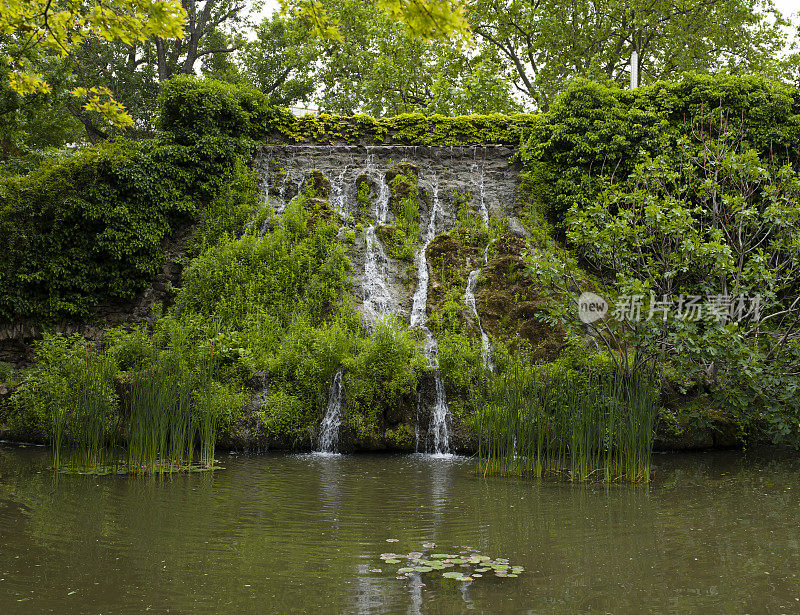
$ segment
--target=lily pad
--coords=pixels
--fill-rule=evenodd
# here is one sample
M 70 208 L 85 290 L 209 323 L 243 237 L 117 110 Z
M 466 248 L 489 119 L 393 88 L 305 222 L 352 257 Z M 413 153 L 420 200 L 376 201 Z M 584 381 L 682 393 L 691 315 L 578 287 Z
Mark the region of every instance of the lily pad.
M 415 572 L 415 568 L 411 567 L 400 567 L 397 572 L 401 574 L 404 574 L 411 573 Z
M 463 577 L 462 573 L 453 571 L 449 571 L 451 572 L 446 572 L 442 574 L 443 578 L 454 579 L 459 579 Z
M 436 544 L 435 542 L 427 542 L 423 544 L 423 547 L 427 549 L 433 548 L 437 545 Z
M 428 566 L 415 566 L 413 570 L 417 572 L 423 573 L 430 572 L 434 569 L 433 568 Z
M 391 558 L 389 559 L 384 559 L 385 563 L 390 564 L 397 564 L 401 563 L 401 559 Z

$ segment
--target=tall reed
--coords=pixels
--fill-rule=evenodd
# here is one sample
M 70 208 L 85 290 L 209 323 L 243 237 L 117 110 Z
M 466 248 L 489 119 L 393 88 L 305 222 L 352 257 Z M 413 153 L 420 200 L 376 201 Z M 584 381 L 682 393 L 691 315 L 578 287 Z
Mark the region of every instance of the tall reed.
M 547 475 L 564 476 L 575 482 L 623 479 L 633 481 L 649 481 L 657 391 L 653 376 L 615 371 L 601 373 L 594 371 L 564 371 L 541 373 L 533 369 L 522 371 L 518 368 L 489 382 L 487 398 L 477 401 L 476 423 L 479 467 L 482 474 L 525 475 L 540 478 Z
M 64 383 L 70 401 L 63 400 L 51 409 L 51 433 L 53 469 L 62 469 L 66 462 L 74 471 L 89 471 L 105 463 L 111 456 L 117 427 L 116 398 L 113 382 L 114 365 L 105 354 L 97 352 L 87 344 L 74 355 L 70 375 Z
M 207 468 L 213 467 L 218 424 L 214 395 L 214 359 L 211 350 L 197 350 L 184 331 L 172 331 L 167 348 L 154 356 L 141 369 L 130 376 L 123 412 L 119 413 L 114 384 L 116 365 L 110 354 L 87 347 L 75 363 L 70 383 L 74 389 L 69 404 L 61 404 L 52 409 L 51 431 L 54 469 L 64 469 L 67 457 L 72 471 L 107 472 L 112 458 L 115 472 L 121 470 L 115 465 L 122 445 L 123 471 L 138 474 L 155 474 L 189 469 L 194 462 L 195 451 L 199 449 L 199 463 Z

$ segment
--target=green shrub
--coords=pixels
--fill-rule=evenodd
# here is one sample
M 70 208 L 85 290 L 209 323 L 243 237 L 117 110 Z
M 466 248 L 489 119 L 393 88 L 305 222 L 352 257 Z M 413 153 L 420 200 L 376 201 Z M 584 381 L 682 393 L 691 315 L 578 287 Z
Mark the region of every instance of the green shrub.
M 267 96 L 255 88 L 191 76 L 181 75 L 166 81 L 162 86 L 158 101 L 159 115 L 157 124 L 159 128 L 173 133 L 179 143 L 190 144 L 199 136 L 211 136 L 222 135 L 236 139 L 262 139 L 278 125 L 292 123 L 293 117 L 290 111 L 270 106 Z
M 760 76 L 703 75 L 687 74 L 678 82 L 661 82 L 631 90 L 582 79 L 573 80 L 546 113 L 542 114 L 520 150 L 520 157 L 529 174 L 528 181 L 538 204 L 559 228 L 564 215 L 571 207 L 582 207 L 591 203 L 599 186 L 594 180 L 605 175 L 620 180 L 627 177 L 644 155 L 654 156 L 671 150 L 681 138 L 695 130 L 712 135 L 722 116 L 726 129 L 741 135 L 747 145 L 766 155 L 774 155 L 781 160 L 794 159 L 800 140 L 800 128 L 796 120 L 800 110 L 800 95 L 795 88 Z
M 420 348 L 419 342 L 413 338 L 405 326 L 394 318 L 386 318 L 378 323 L 372 335 L 362 338 L 357 352 L 344 357 L 344 381 L 347 403 L 351 409 L 363 415 L 368 426 L 372 424 L 381 410 L 397 403 L 404 396 L 415 392 L 420 375 L 427 365 L 426 359 Z
M 77 335 L 70 336 L 46 334 L 35 346 L 37 362 L 26 371 L 21 384 L 12 397 L 13 413 L 9 416 L 11 432 L 21 437 L 32 437 L 38 439 L 49 439 L 54 426 L 68 424 L 69 433 L 64 436 L 74 439 L 81 438 L 82 430 L 90 423 L 109 438 L 118 425 L 118 399 L 114 388 L 113 377 L 116 370 L 114 364 L 98 354 L 87 341 Z
M 129 299 L 151 282 L 163 258 L 162 242 L 174 227 L 196 211 L 196 204 L 185 195 L 181 181 L 186 175 L 162 155 L 162 151 L 152 142 L 133 143 L 121 141 L 102 145 L 82 152 L 60 163 L 42 168 L 28 175 L 0 178 L 0 322 L 32 317 L 49 320 L 64 316 L 83 316 L 97 302 L 114 298 Z

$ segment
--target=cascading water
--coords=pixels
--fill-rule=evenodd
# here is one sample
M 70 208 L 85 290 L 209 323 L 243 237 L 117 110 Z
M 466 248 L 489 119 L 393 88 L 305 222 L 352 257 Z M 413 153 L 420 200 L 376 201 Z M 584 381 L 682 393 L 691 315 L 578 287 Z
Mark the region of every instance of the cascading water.
M 331 187 L 331 204 L 333 208 L 338 214 L 346 214 L 345 202 L 346 198 L 345 179 L 348 169 L 348 165 L 346 165 L 342 171 L 336 178 Z
M 433 439 L 432 446 L 430 452 L 437 455 L 445 455 L 450 454 L 449 435 L 449 426 L 452 421 L 451 415 L 446 400 L 443 380 L 438 371 L 435 374 L 435 387 L 436 401 L 430 417 L 429 434 L 432 433 Z
M 417 255 L 417 286 L 414 293 L 410 320 L 410 327 L 421 327 L 426 337 L 426 351 L 431 367 L 438 367 L 437 349 L 435 339 L 426 325 L 427 319 L 427 297 L 429 282 L 429 274 L 427 264 L 427 248 L 436 236 L 436 219 L 439 212 L 439 185 L 438 178 L 434 177 L 432 204 L 430 218 L 423 237 L 423 243 Z
M 427 319 L 427 296 L 429 281 L 429 274 L 427 266 L 427 248 L 436 236 L 436 221 L 440 206 L 439 201 L 439 183 L 438 178 L 434 176 L 432 205 L 429 221 L 423 239 L 423 243 L 417 256 L 417 266 L 418 280 L 413 299 L 410 321 L 412 327 L 418 326 L 423 330 L 426 340 L 426 351 L 430 367 L 436 369 L 434 377 L 435 385 L 435 402 L 431 414 L 429 429 L 429 452 L 436 454 L 449 454 L 449 426 L 452 420 L 446 398 L 443 380 L 438 370 L 437 344 L 433 335 L 426 325 Z
M 375 207 L 375 217 L 380 224 L 386 224 L 388 217 L 390 190 L 387 179 L 384 174 L 381 177 L 378 196 Z
M 383 267 L 387 259 L 382 247 L 375 237 L 375 225 L 370 225 L 365 232 L 365 244 L 366 242 L 364 281 L 363 287 L 364 299 L 363 304 L 365 314 L 369 316 L 373 323 L 390 312 L 391 297 L 385 281 Z
M 476 303 L 475 292 L 480 269 L 470 271 L 464 295 L 464 302 L 471 311 L 480 331 L 482 343 L 482 357 L 484 368 L 493 371 L 491 342 L 482 327 Z M 485 156 L 480 166 L 480 174 L 478 183 L 481 213 L 485 225 L 488 230 L 488 210 L 485 203 L 485 186 L 484 182 L 485 172 Z M 488 262 L 488 252 L 490 244 L 487 244 L 483 256 L 485 266 Z
M 482 356 L 484 367 L 490 371 L 493 371 L 493 365 L 491 355 L 491 344 L 488 336 L 483 329 L 481 323 L 476 303 L 475 294 L 474 294 L 480 269 L 477 269 L 470 272 L 464 296 L 464 302 L 471 311 L 480 331 L 482 343 Z
M 482 159 L 480 163 L 473 163 L 472 168 L 473 173 L 479 169 L 480 171 L 477 182 L 479 197 L 479 205 L 484 226 L 488 228 L 489 220 L 489 215 L 488 208 L 486 204 L 485 181 L 486 165 L 486 150 L 484 149 Z M 476 150 L 473 150 L 473 159 L 476 155 Z
M 342 406 L 343 392 L 342 369 L 336 370 L 336 372 L 329 388 L 325 415 L 321 424 L 317 452 L 333 454 L 338 452 L 339 433 L 342 417 Z
M 364 240 L 350 256 L 361 265 L 357 281 L 363 295 L 363 315 L 369 326 L 390 314 L 409 319 L 411 326 L 421 328 L 425 337 L 425 349 L 430 367 L 436 370 L 438 363 L 436 340 L 427 326 L 427 295 L 430 283 L 426 252 L 437 235 L 455 221 L 457 211 L 440 195 L 467 191 L 472 194 L 472 205 L 480 214 L 484 225 L 488 225 L 490 210 L 512 216 L 515 199 L 516 173 L 509 159 L 513 150 L 502 146 L 478 147 L 444 147 L 388 145 L 353 146 L 265 145 L 259 152 L 255 166 L 263 176 L 262 193 L 263 205 L 279 216 L 302 189 L 305 181 L 319 172 L 330 181 L 330 208 L 337 212 L 350 231 L 358 219 L 366 213 L 370 220 L 362 231 Z M 390 223 L 392 217 L 390 209 L 391 191 L 386 172 L 401 161 L 411 161 L 421 169 L 421 177 L 431 196 L 429 218 L 425 219 L 420 247 L 416 255 L 417 283 L 412 296 L 408 296 L 403 263 L 394 263 L 387 255 L 379 238 L 382 225 Z M 436 371 L 430 393 L 435 400 L 420 392 L 414 430 L 419 449 L 434 453 L 448 453 L 452 436 L 451 418 L 441 375 Z M 364 203 L 354 197 L 364 179 L 368 181 L 372 194 L 370 212 L 362 210 Z M 471 275 L 465 302 L 471 293 L 473 303 L 478 274 Z M 271 215 L 264 222 L 259 235 L 270 232 L 276 219 Z M 432 406 L 429 426 L 425 425 L 428 404 Z M 254 232 L 252 220 L 246 227 L 247 232 Z M 489 339 L 482 334 L 485 349 Z M 483 355 L 490 361 L 491 349 Z M 254 219 L 265 220 L 254 212 Z M 335 378 L 330 392 L 337 387 Z M 325 433 L 328 422 L 320 428 Z

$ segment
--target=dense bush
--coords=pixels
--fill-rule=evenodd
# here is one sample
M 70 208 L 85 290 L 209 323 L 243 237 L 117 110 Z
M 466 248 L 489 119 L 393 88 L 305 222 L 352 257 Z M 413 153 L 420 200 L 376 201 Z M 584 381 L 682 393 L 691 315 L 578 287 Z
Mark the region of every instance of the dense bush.
M 630 92 L 581 81 L 569 89 L 542 121 L 543 133 L 530 140 L 521 153 L 529 170 L 523 185 L 535 208 L 545 208 L 578 259 L 534 249 L 529 256 L 531 277 L 541 282 L 551 280 L 551 296 L 564 298 L 548 322 L 575 328 L 574 299 L 583 290 L 597 291 L 613 305 L 624 306 L 625 298 L 643 297 L 642 318 L 636 321 L 601 320 L 589 327 L 610 355 L 635 371 L 665 366 L 691 380 L 675 386 L 684 394 L 704 396 L 735 422 L 742 436 L 800 444 L 800 410 L 791 391 L 796 390 L 798 339 L 793 330 L 798 314 L 800 222 L 796 205 L 800 195 L 797 156 L 800 139 L 800 98 L 795 90 L 758 77 L 687 76 L 682 82 L 656 84 Z M 656 301 L 678 305 L 692 296 L 718 308 L 693 321 L 676 314 L 648 319 L 648 309 Z M 755 297 L 760 301 L 761 319 L 733 313 Z M 580 283 L 573 274 L 576 262 L 595 276 L 590 283 Z
M 201 137 L 214 136 L 223 136 L 234 139 L 263 139 L 280 126 L 293 124 L 294 116 L 289 110 L 271 106 L 266 95 L 258 90 L 244 85 L 237 86 L 216 80 L 182 75 L 173 78 L 163 84 L 158 103 L 159 110 L 158 127 L 174 135 L 178 143 L 191 144 Z
M 595 180 L 602 176 L 625 179 L 645 155 L 654 156 L 671 151 L 682 137 L 689 136 L 696 142 L 720 129 L 722 117 L 724 129 L 740 134 L 746 143 L 760 153 L 795 162 L 800 140 L 800 93 L 793 87 L 759 76 L 736 77 L 689 74 L 677 82 L 659 82 L 633 91 L 580 79 L 573 81 L 546 113 L 541 115 L 520 151 L 520 155 L 541 202 L 553 221 L 559 224 L 571 206 L 586 206 L 593 198 L 597 188 Z
M 0 322 L 29 317 L 52 319 L 62 316 L 80 316 L 101 299 L 130 298 L 150 283 L 163 257 L 162 241 L 178 223 L 196 212 L 197 204 L 187 197 L 188 174 L 161 148 L 152 143 L 119 142 L 90 149 L 62 162 L 42 168 L 28 175 L 0 178 Z

